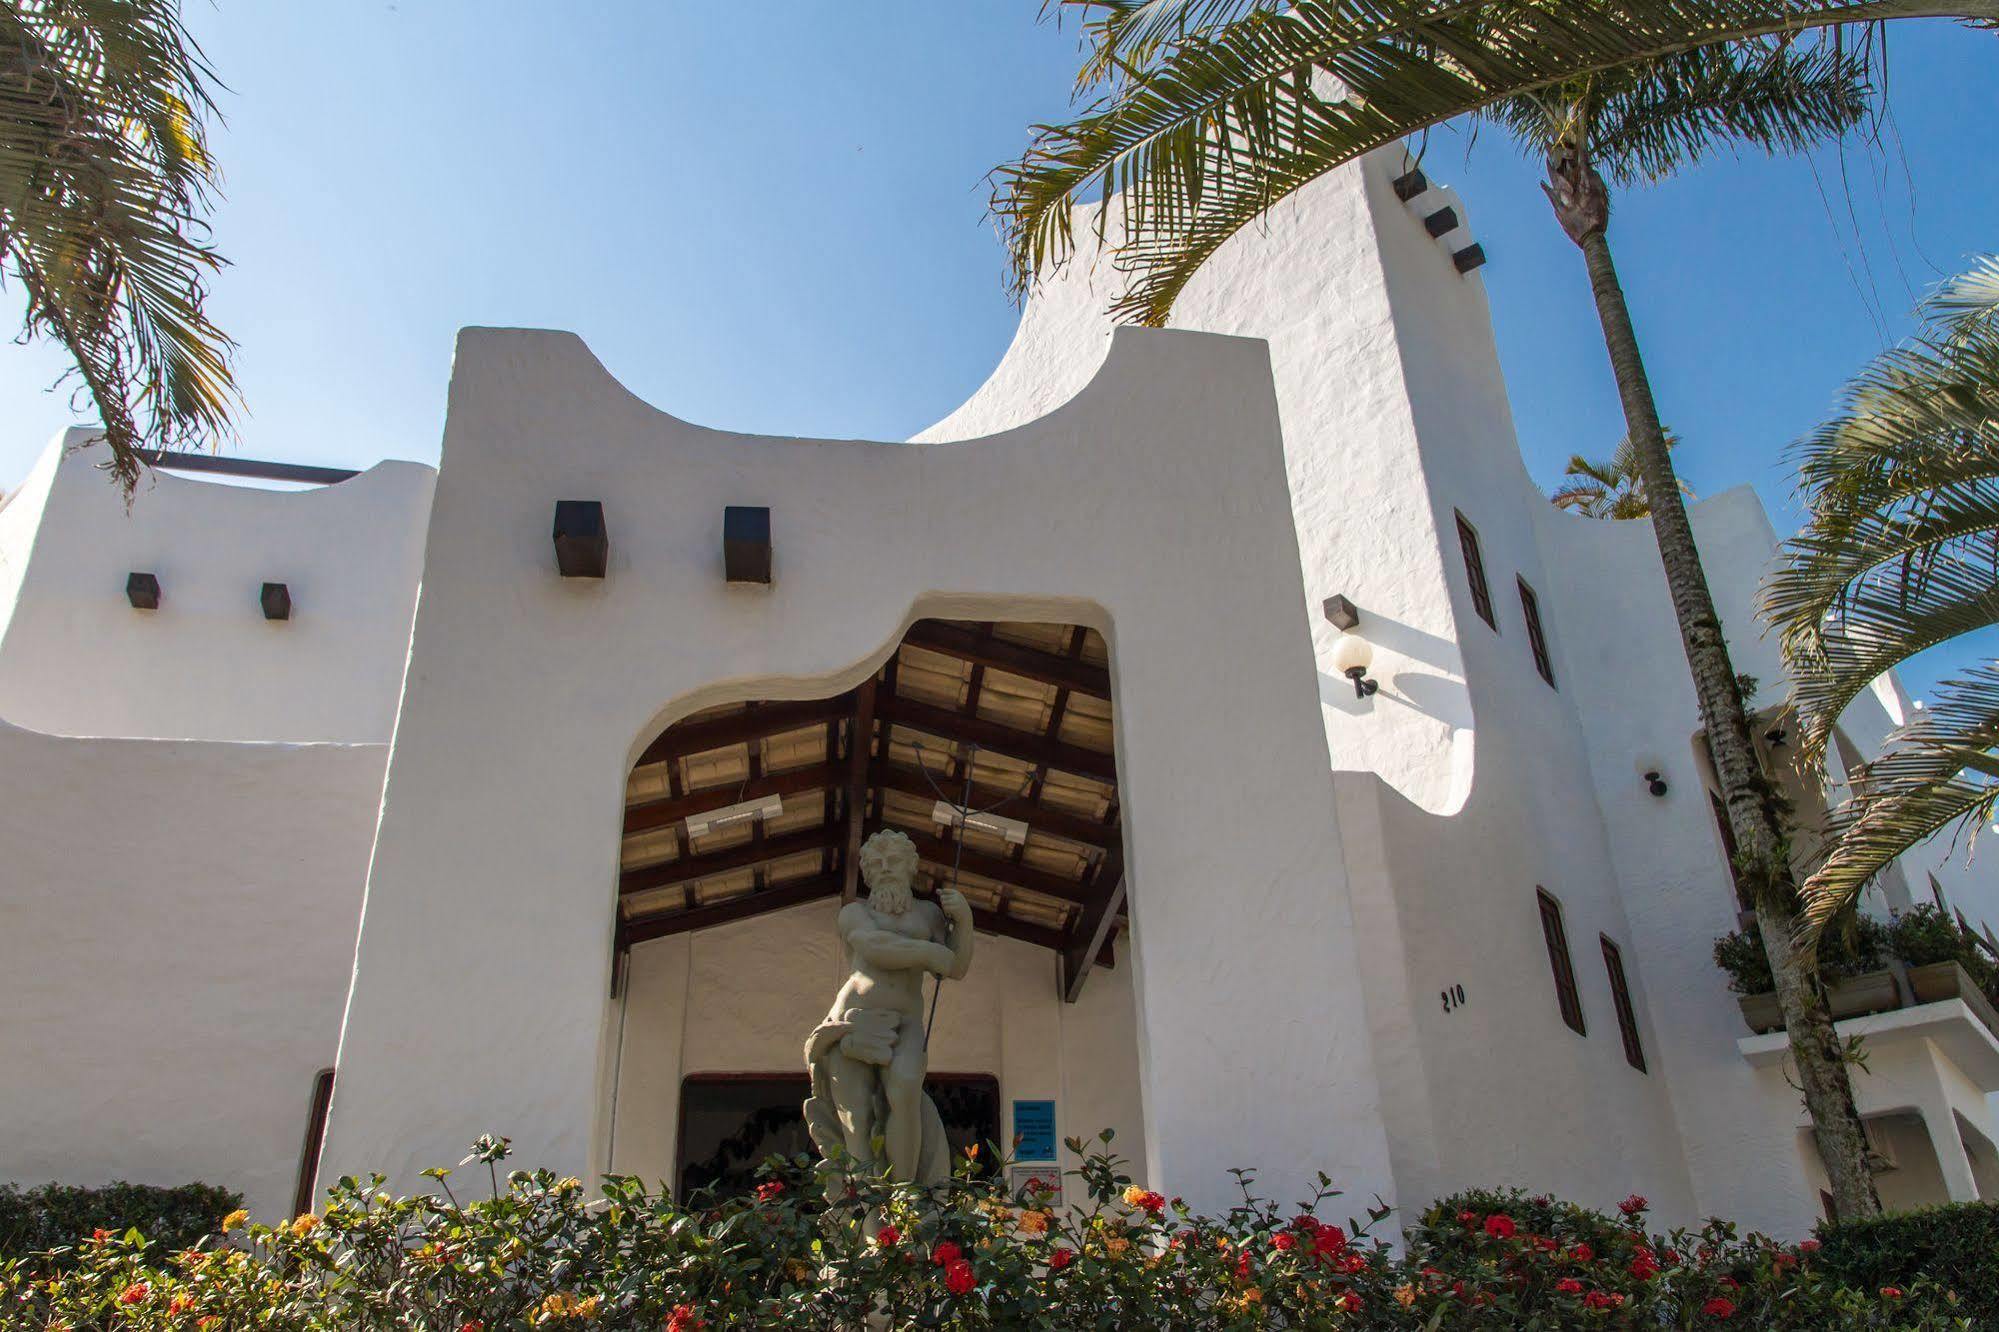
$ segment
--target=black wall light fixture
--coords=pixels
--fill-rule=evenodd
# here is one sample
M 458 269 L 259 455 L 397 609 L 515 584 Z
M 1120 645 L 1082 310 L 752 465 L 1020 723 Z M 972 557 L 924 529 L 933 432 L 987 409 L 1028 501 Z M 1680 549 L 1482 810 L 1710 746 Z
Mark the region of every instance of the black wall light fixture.
M 723 549 L 725 579 L 732 583 L 770 584 L 772 580 L 771 510 L 764 506 L 726 506 L 724 516 Z
M 1657 770 L 1649 770 L 1643 774 L 1643 779 L 1646 783 L 1651 796 L 1662 798 L 1668 794 L 1669 787 L 1661 772 Z
M 601 502 L 592 500 L 563 500 L 556 502 L 552 535 L 559 574 L 566 578 L 605 578 L 608 560 L 608 536 Z
M 280 582 L 264 582 L 260 591 L 260 604 L 265 619 L 273 621 L 287 621 L 291 618 L 292 602 L 287 584 Z
M 134 608 L 145 610 L 158 610 L 160 603 L 161 592 L 159 581 L 154 573 L 134 571 L 127 574 L 126 593 L 129 604 Z
M 1368 677 L 1367 671 L 1372 659 L 1372 646 L 1357 630 L 1360 617 L 1356 605 L 1343 595 L 1336 594 L 1324 600 L 1323 611 L 1328 621 L 1343 632 L 1333 645 L 1332 657 L 1334 668 L 1353 683 L 1357 699 L 1365 699 L 1379 691 L 1378 682 Z

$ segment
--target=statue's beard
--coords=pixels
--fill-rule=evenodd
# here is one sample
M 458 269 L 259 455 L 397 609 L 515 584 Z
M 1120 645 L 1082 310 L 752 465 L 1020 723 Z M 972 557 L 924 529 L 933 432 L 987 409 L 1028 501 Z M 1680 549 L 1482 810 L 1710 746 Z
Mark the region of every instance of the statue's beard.
M 888 915 L 900 915 L 909 910 L 913 901 L 913 886 L 908 883 L 887 882 L 870 886 L 869 906 Z

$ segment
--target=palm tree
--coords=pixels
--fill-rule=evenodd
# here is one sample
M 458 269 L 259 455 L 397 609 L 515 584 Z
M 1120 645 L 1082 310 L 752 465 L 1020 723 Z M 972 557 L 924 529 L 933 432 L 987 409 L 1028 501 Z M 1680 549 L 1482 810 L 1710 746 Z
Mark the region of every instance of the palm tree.
M 1623 520 L 1649 517 L 1652 511 L 1634 448 L 1626 435 L 1608 459 L 1592 460 L 1580 454 L 1572 455 L 1563 475 L 1569 478 L 1549 496 L 1554 506 L 1594 519 Z M 1677 481 L 1681 493 L 1687 500 L 1697 498 L 1684 481 Z M 1669 450 L 1677 446 L 1678 438 L 1668 430 L 1664 437 Z
M 202 445 L 227 432 L 236 393 L 230 366 L 232 345 L 205 314 L 205 281 L 221 262 L 200 235 L 216 172 L 205 147 L 205 121 L 213 112 L 210 70 L 182 26 L 179 0 L 0 0 L 0 273 L 17 280 L 25 297 L 24 335 L 54 337 L 70 352 L 81 390 L 93 400 L 104 422 L 113 474 L 128 493 L 139 475 L 140 449 Z
M 1150 324 L 1163 323 L 1188 280 L 1227 239 L 1305 183 L 1408 130 L 1468 112 L 1505 129 L 1544 163 L 1555 217 L 1584 257 L 1733 839 L 1738 885 L 1756 908 L 1802 1092 L 1841 1218 L 1880 1211 L 1841 1044 L 1818 984 L 1815 954 L 1792 929 L 1799 903 L 1784 831 L 1784 803 L 1757 758 L 1740 686 L 1714 609 L 1608 240 L 1610 187 L 1660 178 L 1730 141 L 1789 151 L 1846 129 L 1865 115 L 1864 46 L 1851 56 L 1839 42 L 1716 41 L 1761 30 L 1765 11 L 1681 0 L 1641 21 L 1648 0 L 1562 0 L 1413 7 L 1404 0 L 1288 0 L 1071 0 L 1095 15 L 1085 25 L 1093 50 L 1080 79 L 1096 98 L 1071 124 L 1040 127 L 1023 159 L 996 172 L 993 209 L 1007 231 L 1018 290 L 1071 249 L 1074 204 L 1100 189 L 1099 238 L 1114 215 L 1123 227 L 1111 256 L 1130 282 L 1112 312 Z M 1792 27 L 1831 12 L 1820 4 L 1783 5 Z
M 1999 622 L 1999 302 L 1999 258 L 1987 258 L 1925 302 L 1921 332 L 1912 343 L 1882 356 L 1849 386 L 1842 411 L 1800 444 L 1802 491 L 1810 515 L 1768 591 L 1765 610 L 1780 629 L 1793 676 L 1801 753 L 1821 762 L 1840 714 L 1879 675 L 1922 651 Z M 1980 666 L 1938 687 L 1934 704 L 1896 732 L 1882 756 L 1853 775 L 1854 794 L 1832 813 L 1829 852 L 1805 885 L 1807 926 L 1815 931 L 1853 899 L 1893 858 L 1946 829 L 1975 830 L 1999 807 L 1999 664 Z

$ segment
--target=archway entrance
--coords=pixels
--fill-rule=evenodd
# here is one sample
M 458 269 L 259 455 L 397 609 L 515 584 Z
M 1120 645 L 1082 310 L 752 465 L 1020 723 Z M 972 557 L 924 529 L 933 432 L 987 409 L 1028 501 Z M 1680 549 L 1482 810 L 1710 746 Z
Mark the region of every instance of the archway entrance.
M 1127 917 L 1109 666 L 1102 636 L 1081 626 L 925 620 L 913 626 L 893 656 L 856 690 L 828 699 L 726 705 L 677 721 L 644 749 L 627 783 L 617 939 L 620 982 L 610 1125 L 611 1168 L 674 1180 L 721 1179 L 743 1159 L 795 1148 L 801 1045 L 845 971 L 832 913 L 860 893 L 857 848 L 878 827 L 909 835 L 922 858 L 921 893 L 955 877 L 982 936 L 971 974 L 939 995 L 930 1071 L 965 1112 L 952 1137 L 1025 1138 L 1022 1159 L 1053 1160 L 1056 1136 L 1118 1128 L 1120 1151 L 1135 1158 L 1141 1129 L 1130 975 L 1115 964 Z

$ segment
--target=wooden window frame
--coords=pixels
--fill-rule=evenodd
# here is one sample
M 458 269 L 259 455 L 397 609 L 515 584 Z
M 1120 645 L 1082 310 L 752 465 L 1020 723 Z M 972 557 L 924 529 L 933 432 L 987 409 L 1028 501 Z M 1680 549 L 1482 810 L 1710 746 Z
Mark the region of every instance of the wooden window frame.
M 1485 623 L 1497 633 L 1498 629 L 1482 555 L 1482 548 L 1476 529 L 1460 511 L 1454 510 L 1456 525 L 1470 590 L 1474 610 Z
M 317 1173 L 326 1130 L 334 1087 L 335 1069 L 328 1066 L 315 1074 L 312 1098 L 296 1181 L 292 1215 L 298 1216 L 315 1210 Z
M 1579 1036 L 1587 1036 L 1587 1027 L 1571 953 L 1567 939 L 1561 904 L 1545 888 L 1537 887 L 1536 894 L 1543 934 L 1554 979 L 1559 1010 L 1564 1023 Z
M 1524 578 L 1516 576 L 1516 580 L 1533 661 L 1538 674 L 1552 688 L 1558 688 L 1538 606 L 1538 596 Z
M 1612 998 L 1627 1063 L 1642 1074 L 1648 1072 L 1641 1038 L 1629 990 L 1628 978 L 1619 947 L 1606 935 L 1600 935 L 1600 944 L 1610 984 Z

